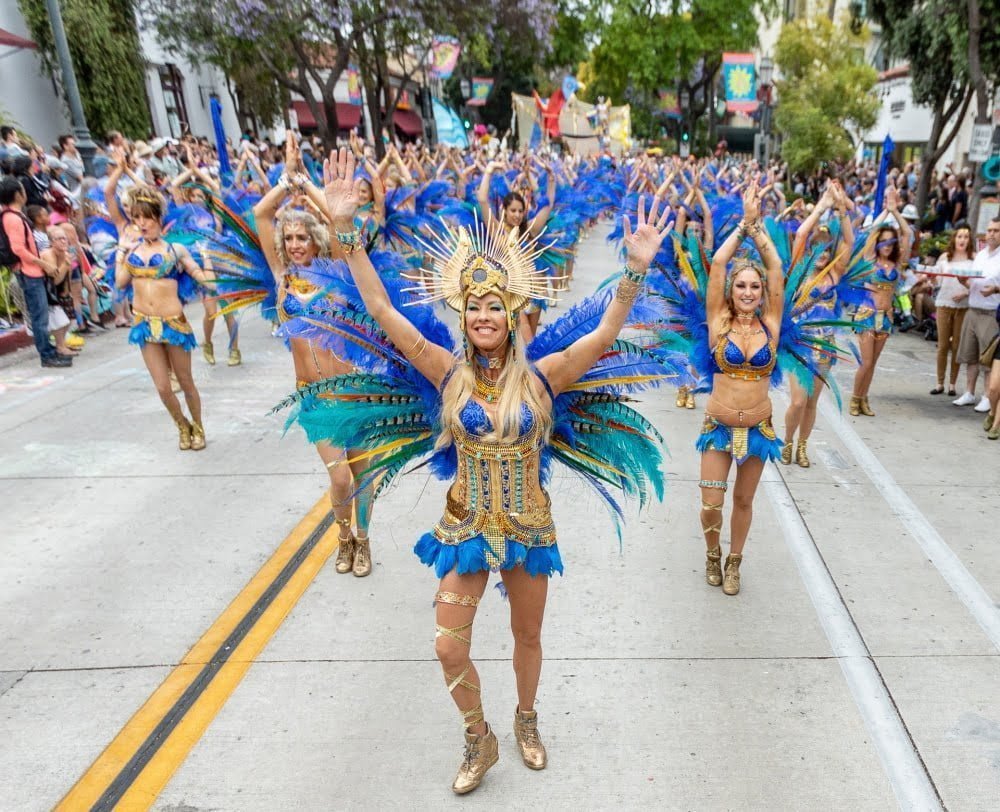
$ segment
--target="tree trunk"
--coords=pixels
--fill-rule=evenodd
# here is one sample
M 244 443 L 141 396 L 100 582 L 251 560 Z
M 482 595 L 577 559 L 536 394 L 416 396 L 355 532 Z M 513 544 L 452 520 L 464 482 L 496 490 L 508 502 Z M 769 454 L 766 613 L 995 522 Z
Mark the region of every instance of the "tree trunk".
M 979 0 L 968 0 L 968 61 L 970 82 L 975 94 L 977 106 L 976 124 L 989 124 L 989 101 L 986 78 L 983 72 L 980 56 L 980 44 L 982 32 L 982 20 Z M 977 232 L 981 190 L 984 182 L 978 163 L 973 163 L 974 185 L 970 196 L 969 215 L 968 219 L 974 234 Z
M 964 88 L 962 93 L 946 107 L 946 100 L 935 105 L 932 127 L 921 161 L 915 204 L 920 213 L 925 211 L 929 194 L 931 176 L 934 166 L 951 144 L 960 129 L 973 94 L 971 89 Z M 953 122 L 949 133 L 942 138 L 946 123 Z

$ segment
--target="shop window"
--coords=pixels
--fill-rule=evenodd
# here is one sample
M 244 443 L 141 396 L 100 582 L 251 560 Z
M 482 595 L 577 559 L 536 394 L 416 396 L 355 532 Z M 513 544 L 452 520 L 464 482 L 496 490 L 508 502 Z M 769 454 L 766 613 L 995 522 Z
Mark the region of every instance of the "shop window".
M 176 65 L 172 64 L 159 65 L 158 71 L 171 137 L 179 138 L 189 131 L 189 123 L 184 96 L 182 75 Z

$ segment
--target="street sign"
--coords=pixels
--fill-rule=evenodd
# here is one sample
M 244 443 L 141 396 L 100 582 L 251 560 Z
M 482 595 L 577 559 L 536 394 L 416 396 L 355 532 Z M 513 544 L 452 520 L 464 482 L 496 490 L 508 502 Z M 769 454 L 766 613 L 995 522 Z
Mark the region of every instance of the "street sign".
M 993 131 L 993 124 L 976 124 L 974 127 L 969 149 L 968 158 L 969 162 L 980 162 L 984 161 L 990 157 Z

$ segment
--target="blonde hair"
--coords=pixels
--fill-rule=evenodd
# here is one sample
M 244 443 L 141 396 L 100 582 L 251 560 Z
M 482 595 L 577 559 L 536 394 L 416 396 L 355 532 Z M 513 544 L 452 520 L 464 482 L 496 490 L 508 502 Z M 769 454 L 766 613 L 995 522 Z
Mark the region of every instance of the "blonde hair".
M 497 418 L 494 424 L 494 431 L 484 436 L 486 441 L 506 443 L 514 442 L 521 434 L 521 404 L 527 405 L 533 416 L 535 426 L 541 430 L 543 438 L 547 440 L 552 427 L 551 409 L 545 409 L 536 392 L 533 374 L 526 358 L 524 341 L 516 330 L 514 342 L 507 344 L 505 363 L 498 381 L 503 390 L 497 405 Z M 454 441 L 453 428 L 461 423 L 461 413 L 475 391 L 475 367 L 474 350 L 470 347 L 466 352 L 464 362 L 460 361 L 447 383 L 442 394 L 442 431 L 435 444 L 436 449 L 445 448 Z
M 303 224 L 306 230 L 317 249 L 317 255 L 321 257 L 330 257 L 330 238 L 328 229 L 311 213 L 303 210 L 287 208 L 282 214 L 278 221 L 278 226 L 275 230 L 275 250 L 284 268 L 289 267 L 290 261 L 285 251 L 284 240 L 286 226 Z
M 762 285 L 762 297 L 759 312 L 759 317 L 762 321 L 767 314 L 768 302 L 767 279 L 764 270 L 749 259 L 743 258 L 735 261 L 726 283 L 726 299 L 727 311 L 721 320 L 720 335 L 729 332 L 736 310 L 733 303 L 733 288 L 736 276 L 745 271 L 754 271 L 758 276 Z

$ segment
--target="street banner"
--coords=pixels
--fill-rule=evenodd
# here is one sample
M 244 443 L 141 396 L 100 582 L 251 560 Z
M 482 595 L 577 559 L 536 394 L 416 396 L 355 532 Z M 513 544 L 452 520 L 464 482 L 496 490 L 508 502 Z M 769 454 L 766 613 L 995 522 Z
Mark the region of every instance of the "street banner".
M 457 63 L 461 50 L 461 45 L 456 38 L 447 36 L 435 36 L 432 42 L 430 76 L 437 79 L 445 80 L 451 77 Z
M 732 53 L 728 52 L 723 54 L 723 78 L 726 108 L 730 112 L 752 113 L 757 109 L 755 59 L 753 53 Z
M 349 102 L 355 105 L 362 105 L 362 97 L 360 75 L 356 66 L 349 64 L 347 72 L 347 78 Z
M 467 106 L 484 106 L 491 92 L 494 82 L 494 78 L 482 77 L 473 77 L 471 86 L 472 94 L 471 98 L 467 102 Z
M 435 97 L 432 101 L 433 110 L 438 142 L 446 145 L 464 148 L 468 146 L 467 136 L 463 122 L 455 112 L 443 102 Z
M 883 150 L 877 177 L 876 187 L 872 210 L 872 214 L 876 217 L 882 212 L 888 172 L 895 146 L 891 135 L 887 134 L 883 143 Z
M 968 161 L 977 163 L 985 161 L 990 157 L 994 128 L 992 124 L 975 124 L 973 130 L 968 153 Z
M 680 119 L 682 116 L 677 94 L 675 92 L 667 90 L 658 90 L 659 99 L 657 111 L 661 114 L 669 118 Z

